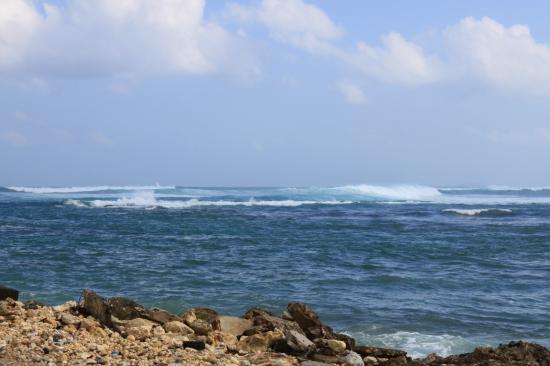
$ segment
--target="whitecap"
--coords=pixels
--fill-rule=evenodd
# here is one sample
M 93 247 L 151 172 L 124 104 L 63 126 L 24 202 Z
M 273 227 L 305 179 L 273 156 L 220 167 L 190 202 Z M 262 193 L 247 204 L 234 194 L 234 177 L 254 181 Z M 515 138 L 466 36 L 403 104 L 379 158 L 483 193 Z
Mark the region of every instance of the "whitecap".
M 332 188 L 333 190 L 348 193 L 376 198 L 392 199 L 414 201 L 426 201 L 434 199 L 441 196 L 442 194 L 437 188 L 428 186 L 416 185 L 395 185 L 391 186 L 371 185 L 362 184 L 360 185 L 350 185 Z
M 459 215 L 470 216 L 501 216 L 510 215 L 514 212 L 510 209 L 496 208 L 472 209 L 461 209 L 452 208 L 448 209 L 444 209 L 443 212 Z

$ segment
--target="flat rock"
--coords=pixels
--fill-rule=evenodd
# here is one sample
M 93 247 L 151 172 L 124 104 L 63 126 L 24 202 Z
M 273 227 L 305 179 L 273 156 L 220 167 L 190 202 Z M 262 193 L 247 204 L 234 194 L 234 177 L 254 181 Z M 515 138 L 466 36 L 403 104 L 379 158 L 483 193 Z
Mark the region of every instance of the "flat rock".
M 166 332 L 171 333 L 185 335 L 194 334 L 194 330 L 182 322 L 178 321 L 170 321 L 165 323 L 164 323 L 163 327 Z
M 163 324 L 174 321 L 178 321 L 182 323 L 183 319 L 173 314 L 172 314 L 165 310 L 156 308 L 152 308 L 152 309 L 147 310 L 144 315 L 147 319 L 154 321 L 158 323 Z
M 245 319 L 232 316 L 219 316 L 220 330 L 224 332 L 232 334 L 236 336 L 240 336 L 247 330 L 253 327 L 253 323 L 250 319 Z
M 121 320 L 128 320 L 138 318 L 142 318 L 146 317 L 147 310 L 143 306 L 136 302 L 130 299 L 122 297 L 113 297 L 106 301 L 110 309 L 111 314 Z
M 0 286 L 0 301 L 10 298 L 16 301 L 18 300 L 19 295 L 19 291 L 15 289 L 7 287 Z
M 375 347 L 361 346 L 357 346 L 352 349 L 363 357 L 372 356 L 376 358 L 389 358 L 387 359 L 408 355 L 405 351 L 398 350 L 385 348 Z

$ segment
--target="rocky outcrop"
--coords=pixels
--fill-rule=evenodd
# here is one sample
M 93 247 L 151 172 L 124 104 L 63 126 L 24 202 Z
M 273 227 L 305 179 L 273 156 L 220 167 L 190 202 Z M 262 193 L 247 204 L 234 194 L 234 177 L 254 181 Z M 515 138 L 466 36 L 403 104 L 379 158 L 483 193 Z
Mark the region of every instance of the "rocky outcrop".
M 404 351 L 366 346 L 357 346 L 351 337 L 337 333 L 321 322 L 320 317 L 306 304 L 290 303 L 281 317 L 260 308 L 250 309 L 242 318 L 221 315 L 209 308 L 192 308 L 177 316 L 161 309 L 148 309 L 127 298 L 105 298 L 90 290 L 84 290 L 80 304 L 72 302 L 52 307 L 36 304 L 29 306 L 9 298 L 0 302 L 0 364 L 23 364 L 27 365 L 64 364 L 157 365 L 161 364 L 245 366 L 249 365 L 312 366 L 444 366 L 550 366 L 550 351 L 546 348 L 532 343 L 514 342 L 494 348 L 479 348 L 470 353 L 445 357 L 431 355 L 424 359 L 412 360 Z
M 19 291 L 15 289 L 7 287 L 0 286 L 0 301 L 5 300 L 9 298 L 17 301 L 19 296 Z

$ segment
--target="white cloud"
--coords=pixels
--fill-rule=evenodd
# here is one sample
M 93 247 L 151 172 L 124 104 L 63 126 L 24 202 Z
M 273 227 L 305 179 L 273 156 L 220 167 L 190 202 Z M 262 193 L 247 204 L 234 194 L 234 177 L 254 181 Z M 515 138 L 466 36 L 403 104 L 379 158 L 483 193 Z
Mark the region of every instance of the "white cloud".
M 550 48 L 547 44 L 538 43 L 532 36 L 528 27 L 524 25 L 515 25 L 507 27 L 488 17 L 479 20 L 472 18 L 465 18 L 457 24 L 447 28 L 442 33 L 446 56 L 449 61 L 447 65 L 448 76 L 453 79 L 468 78 L 481 81 L 494 86 L 512 90 L 534 93 L 550 93 Z
M 408 41 L 399 33 L 391 33 L 382 37 L 382 47 L 376 47 L 370 46 L 362 42 L 358 43 L 356 52 L 350 53 L 346 53 L 344 58 L 352 65 L 369 77 L 386 82 L 411 85 L 428 83 L 436 80 L 438 71 L 437 62 L 433 59 L 426 56 L 420 46 L 412 42 Z
M 2 0 L 0 4 L 0 71 L 24 71 L 30 74 L 60 74 L 82 76 L 114 76 L 129 78 L 171 73 L 204 73 L 222 71 L 247 73 L 243 69 L 249 67 L 257 74 L 259 66 L 238 37 L 215 23 L 204 19 L 204 0 L 70 0 L 64 8 L 44 4 L 44 14 L 40 13 L 30 0 Z M 232 70 L 225 70 L 225 64 L 231 65 Z M 240 62 L 226 62 L 238 57 Z
M 352 82 L 347 80 L 341 80 L 337 85 L 338 90 L 343 96 L 348 103 L 353 104 L 362 105 L 367 103 L 367 98 L 362 89 L 358 86 Z
M 226 16 L 244 22 L 258 22 L 263 25 L 269 30 L 271 37 L 280 42 L 284 43 L 313 52 L 324 52 L 332 50 L 331 42 L 341 37 L 344 32 L 342 28 L 333 22 L 325 12 L 316 6 L 300 0 L 264 0 L 257 6 L 245 6 L 233 3 L 227 5 Z

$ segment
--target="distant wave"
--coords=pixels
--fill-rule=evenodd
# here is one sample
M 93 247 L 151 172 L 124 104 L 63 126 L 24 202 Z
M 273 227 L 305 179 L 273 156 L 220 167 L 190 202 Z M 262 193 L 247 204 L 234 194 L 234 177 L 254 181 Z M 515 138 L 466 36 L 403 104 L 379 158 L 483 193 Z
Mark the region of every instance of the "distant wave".
M 176 187 L 174 186 L 169 186 L 152 185 L 148 186 L 104 186 L 60 187 L 23 187 L 13 186 L 5 187 L 12 191 L 31 193 L 43 194 L 48 193 L 75 193 L 86 192 L 107 191 L 112 190 L 121 191 L 144 190 L 150 190 L 173 189 Z
M 361 185 L 350 185 L 332 188 L 332 190 L 340 192 L 367 196 L 375 198 L 394 199 L 412 201 L 419 201 L 430 200 L 439 197 L 443 194 L 436 188 L 428 186 L 416 185 L 396 185 L 392 186 L 370 185 L 363 184 Z
M 457 209 L 454 208 L 450 209 L 444 209 L 443 212 L 459 215 L 470 216 L 507 216 L 513 214 L 513 211 L 510 209 L 493 208 L 479 209 Z
M 398 331 L 398 332 L 382 334 L 370 334 L 363 332 L 351 332 L 351 334 L 361 343 L 377 346 L 404 350 L 413 358 L 420 358 L 425 357 L 432 352 L 442 356 L 447 356 L 453 354 L 458 354 L 471 351 L 474 347 L 474 343 L 462 337 L 445 334 L 437 335 L 424 334 L 417 332 Z
M 246 201 L 222 200 L 217 201 L 192 199 L 186 200 L 157 200 L 152 192 L 140 192 L 131 197 L 126 197 L 113 200 L 97 200 L 85 201 L 70 199 L 63 202 L 67 205 L 79 207 L 102 208 L 156 208 L 179 209 L 206 206 L 245 206 L 249 207 L 254 206 L 287 207 L 295 207 L 303 205 L 308 205 L 321 204 L 325 205 L 344 204 L 354 203 L 350 201 L 334 201 L 292 200 L 260 200 L 250 199 Z

